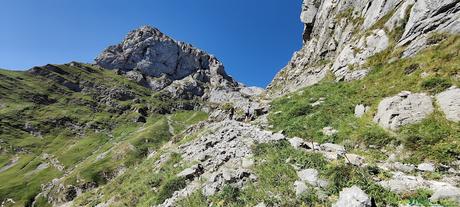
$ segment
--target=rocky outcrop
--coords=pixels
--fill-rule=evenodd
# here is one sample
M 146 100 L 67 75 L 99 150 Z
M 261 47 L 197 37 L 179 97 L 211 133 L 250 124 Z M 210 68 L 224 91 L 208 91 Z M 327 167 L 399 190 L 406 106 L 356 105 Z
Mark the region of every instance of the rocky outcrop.
M 177 174 L 179 176 L 187 178 L 189 182 L 186 187 L 174 193 L 172 197 L 159 206 L 173 206 L 179 200 L 184 198 L 197 190 L 201 190 L 204 196 L 210 196 L 220 191 L 225 185 L 229 185 L 240 188 L 247 182 L 252 180 L 256 180 L 257 176 L 251 172 L 251 167 L 254 161 L 252 159 L 253 155 L 252 148 L 255 144 L 284 140 L 285 136 L 279 133 L 274 133 L 262 130 L 252 125 L 230 120 L 213 123 L 207 123 L 202 130 L 211 132 L 206 134 L 198 139 L 180 146 L 178 150 L 183 159 L 183 163 L 199 163 Z
M 383 51 L 393 45 L 404 48 L 401 58 L 413 56 L 423 49 L 437 43 L 429 40 L 432 36 L 438 33 L 460 33 L 460 2 L 453 0 L 410 0 L 406 1 L 398 0 L 366 0 L 362 1 L 348 0 L 341 1 L 325 0 L 303 0 L 301 19 L 305 26 L 303 37 L 304 44 L 301 50 L 295 53 L 287 66 L 280 71 L 268 87 L 270 97 L 274 97 L 295 91 L 301 88 L 313 85 L 325 78 L 327 73 L 331 72 L 335 77 L 337 81 L 351 81 L 365 77 L 372 68 L 366 68 L 364 63 L 372 56 Z
M 394 172 L 392 178 L 388 180 L 382 181 L 378 184 L 396 193 L 402 194 L 403 193 L 413 193 L 420 189 L 430 189 L 433 193 L 429 200 L 436 201 L 443 199 L 451 199 L 460 202 L 460 189 L 454 185 L 449 183 L 439 181 L 427 180 L 420 176 L 415 176 L 407 175 L 403 173 L 399 172 Z
M 96 64 L 104 68 L 111 69 L 119 69 L 126 72 L 133 71 L 138 71 L 143 75 L 148 77 L 168 79 L 172 81 L 183 79 L 188 76 L 195 76 L 194 80 L 209 81 L 216 85 L 237 84 L 233 79 L 226 74 L 222 63 L 212 56 L 186 43 L 176 41 L 162 33 L 158 29 L 147 26 L 145 26 L 129 33 L 122 43 L 109 47 L 96 58 Z M 148 82 L 155 84 L 153 80 Z
M 404 125 L 416 123 L 422 120 L 434 111 L 433 103 L 430 96 L 422 93 L 418 93 L 414 94 L 405 91 L 393 97 L 386 98 L 380 102 L 377 113 L 374 118 L 374 121 L 384 128 L 393 130 L 397 130 Z
M 448 120 L 456 122 L 460 122 L 460 88 L 451 88 L 437 95 L 436 98 L 441 110 L 442 110 Z

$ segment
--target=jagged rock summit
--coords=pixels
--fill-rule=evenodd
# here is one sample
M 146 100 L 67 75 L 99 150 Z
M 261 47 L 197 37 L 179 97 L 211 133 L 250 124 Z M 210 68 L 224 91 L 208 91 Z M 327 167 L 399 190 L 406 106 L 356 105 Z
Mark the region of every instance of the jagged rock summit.
M 215 57 L 189 44 L 172 39 L 157 29 L 150 26 L 144 26 L 140 28 L 130 32 L 120 44 L 109 47 L 100 54 L 95 60 L 97 65 L 107 69 L 113 69 L 144 86 L 150 88 L 155 91 L 160 91 L 168 95 L 173 98 L 190 99 L 200 99 L 212 104 L 230 104 L 237 110 L 248 116 L 252 116 L 256 110 L 260 108 L 259 104 L 251 100 L 263 93 L 263 89 L 255 87 L 247 87 L 243 84 L 236 81 L 225 72 L 224 65 Z
M 240 85 L 232 78 L 226 74 L 223 64 L 215 57 L 189 44 L 177 41 L 167 36 L 157 29 L 150 26 L 145 26 L 130 32 L 120 44 L 111 46 L 102 52 L 96 59 L 96 64 L 104 68 L 111 69 L 117 69 L 124 73 L 127 77 L 136 81 L 157 91 L 164 89 L 180 80 L 180 88 L 192 95 L 201 96 L 204 94 L 204 90 L 212 85 L 214 87 L 236 87 Z

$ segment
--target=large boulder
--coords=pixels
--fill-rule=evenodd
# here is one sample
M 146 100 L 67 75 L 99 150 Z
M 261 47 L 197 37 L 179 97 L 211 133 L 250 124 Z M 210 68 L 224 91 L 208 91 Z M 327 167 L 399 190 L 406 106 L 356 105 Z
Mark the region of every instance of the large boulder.
M 451 88 L 437 95 L 436 98 L 441 110 L 443 111 L 447 119 L 451 121 L 458 122 L 460 121 L 460 88 Z
M 339 199 L 336 203 L 331 206 L 335 207 L 368 207 L 372 206 L 372 202 L 368 195 L 358 187 L 357 186 L 353 186 L 350 188 L 346 188 L 341 191 L 339 195 Z
M 377 113 L 374 118 L 374 121 L 384 128 L 394 130 L 398 130 L 402 126 L 419 122 L 425 118 L 434 111 L 431 97 L 425 94 L 421 93 L 401 92 L 397 96 L 386 98 L 380 102 Z

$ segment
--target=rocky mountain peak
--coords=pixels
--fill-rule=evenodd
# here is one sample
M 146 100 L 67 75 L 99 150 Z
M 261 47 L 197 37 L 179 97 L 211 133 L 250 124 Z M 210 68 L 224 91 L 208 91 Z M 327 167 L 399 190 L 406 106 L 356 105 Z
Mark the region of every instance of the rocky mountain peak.
M 164 34 L 158 29 L 148 26 L 144 26 L 140 28 L 130 32 L 120 44 L 111 46 L 102 52 L 96 59 L 96 64 L 104 68 L 116 70 L 121 74 L 155 91 L 159 91 L 173 98 L 188 99 L 201 99 L 208 103 L 215 104 L 230 104 L 242 112 L 239 114 L 253 114 L 260 108 L 259 104 L 254 103 L 252 99 L 262 93 L 262 89 L 244 86 L 244 85 L 236 81 L 225 72 L 224 65 L 215 57 L 189 44 L 175 40 Z
M 96 59 L 96 64 L 104 68 L 111 69 L 117 69 L 126 74 L 130 77 L 156 90 L 163 89 L 175 81 L 184 79 L 190 76 L 193 80 L 213 85 L 228 86 L 234 86 L 238 85 L 231 77 L 226 74 L 223 64 L 215 57 L 189 44 L 174 40 L 157 29 L 150 26 L 142 26 L 144 27 L 131 31 L 120 44 L 111 46 L 104 50 Z

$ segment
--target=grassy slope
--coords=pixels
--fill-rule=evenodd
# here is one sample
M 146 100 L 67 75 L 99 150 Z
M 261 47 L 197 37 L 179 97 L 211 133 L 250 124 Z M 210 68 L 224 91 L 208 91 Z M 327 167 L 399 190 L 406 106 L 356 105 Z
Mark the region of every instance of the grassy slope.
M 405 160 L 414 163 L 421 162 L 425 159 L 446 164 L 456 159 L 460 152 L 460 124 L 447 121 L 439 110 L 420 123 L 403 127 L 399 132 L 393 133 L 384 130 L 372 122 L 372 118 L 380 101 L 386 97 L 393 96 L 402 91 L 423 92 L 433 95 L 453 85 L 460 86 L 458 78 L 460 61 L 459 54 L 460 36 L 448 38 L 438 45 L 424 51 L 412 58 L 398 59 L 391 63 L 387 61 L 398 55 L 392 48 L 371 58 L 367 66 L 374 70 L 363 80 L 337 83 L 330 78 L 316 85 L 305 89 L 297 93 L 286 96 L 276 100 L 272 104 L 272 112 L 270 116 L 270 121 L 276 130 L 283 130 L 290 136 L 297 136 L 321 142 L 330 142 L 341 143 L 353 150 L 362 145 L 366 150 L 370 144 L 380 148 L 391 144 L 395 145 L 404 144 L 418 160 Z M 364 104 L 372 108 L 363 118 L 355 118 L 354 109 L 357 104 Z M 327 125 L 339 130 L 337 135 L 330 137 L 324 136 L 321 131 Z M 310 106 L 321 98 L 325 98 L 324 103 L 318 106 Z M 416 68 L 414 72 L 407 74 L 409 68 Z M 429 77 L 421 78 L 421 73 L 427 73 Z
M 161 157 L 166 155 L 165 152 L 175 146 L 170 146 L 166 148 L 155 149 L 155 156 L 149 159 L 144 160 L 138 165 L 133 166 L 126 170 L 126 173 L 120 176 L 108 183 L 104 186 L 86 193 L 75 201 L 74 205 L 93 205 L 109 201 L 111 206 L 150 206 L 156 204 L 160 204 L 165 200 L 171 196 L 173 192 L 184 187 L 186 181 L 176 177 L 175 175 L 192 163 L 184 165 L 179 165 L 181 158 L 179 154 L 172 153 L 169 157 L 168 161 L 160 165 L 155 164 Z M 169 119 L 174 132 L 180 133 L 189 126 L 203 120 L 207 119 L 207 115 L 202 112 L 196 112 L 184 111 L 170 115 Z M 162 119 L 157 127 L 166 126 L 168 123 L 167 118 Z M 133 140 L 138 140 L 137 136 L 134 136 Z M 169 129 L 163 128 L 167 133 Z M 101 192 L 103 196 L 98 196 Z
M 460 124 L 447 121 L 442 113 L 438 110 L 422 122 L 404 127 L 400 131 L 395 133 L 384 130 L 371 120 L 378 104 L 384 97 L 393 96 L 404 90 L 435 94 L 453 85 L 459 85 L 458 77 L 460 61 L 458 53 L 460 46 L 460 37 L 449 37 L 440 44 L 424 51 L 415 57 L 408 59 L 400 59 L 388 64 L 389 59 L 398 56 L 398 51 L 392 48 L 371 58 L 367 66 L 373 69 L 369 76 L 362 80 L 351 82 L 336 82 L 330 77 L 316 85 L 285 96 L 273 101 L 269 120 L 275 131 L 284 130 L 290 137 L 297 136 L 323 143 L 331 142 L 344 144 L 350 150 L 367 157 L 371 164 L 364 169 L 345 164 L 342 160 L 327 163 L 321 155 L 294 150 L 287 142 L 259 145 L 254 149 L 256 165 L 252 168 L 258 177 L 258 182 L 249 183 L 243 190 L 228 186 L 216 195 L 206 198 L 198 191 L 180 202 L 178 206 L 209 206 L 212 202 L 213 206 L 253 206 L 261 202 L 269 206 L 329 206 L 335 202 L 341 189 L 357 185 L 373 198 L 378 206 L 397 206 L 401 204 L 407 204 L 409 200 L 418 202 L 422 205 L 434 205 L 428 200 L 432 192 L 420 190 L 413 194 L 397 195 L 377 185 L 374 178 L 387 179 L 389 175 L 372 164 L 373 161 L 386 159 L 386 155 L 379 150 L 384 148 L 390 151 L 400 144 L 404 144 L 412 156 L 402 162 L 419 163 L 425 159 L 441 163 L 448 163 L 456 159 L 460 152 Z M 310 189 L 297 199 L 292 185 L 298 178 L 293 165 L 302 169 L 313 168 L 318 170 L 321 177 L 329 180 L 329 187 L 320 191 Z M 372 107 L 363 118 L 355 118 L 354 109 L 357 104 L 364 104 Z M 338 134 L 332 137 L 324 136 L 321 131 L 327 125 L 339 130 Z M 446 206 L 457 206 L 452 201 L 442 200 L 437 203 Z M 323 98 L 324 102 L 317 106 L 310 105 Z M 428 73 L 429 77 L 421 78 L 422 72 Z M 417 69 L 409 74 L 408 69 Z M 374 150 L 368 147 L 374 144 Z M 409 159 L 416 156 L 417 160 Z
M 148 107 L 154 113 L 155 109 L 165 107 L 171 107 L 170 103 L 164 103 L 155 96 L 152 96 L 150 91 L 110 71 L 85 65 L 85 68 L 66 65 L 59 65 L 60 73 L 52 72 L 48 74 L 72 82 L 87 81 L 106 88 L 123 88 L 132 92 L 141 100 L 135 104 L 131 101 L 113 100 L 118 106 L 128 109 L 123 111 L 114 111 L 112 106 L 99 103 L 101 95 L 91 89 L 85 92 L 74 92 L 51 78 L 31 74 L 26 72 L 0 71 L 0 128 L 1 132 L 0 168 L 9 164 L 10 160 L 19 156 L 19 161 L 12 167 L 0 173 L 0 201 L 10 198 L 16 201 L 16 205 L 20 206 L 29 204 L 40 190 L 40 185 L 48 182 L 55 178 L 59 177 L 64 174 L 51 165 L 47 168 L 41 171 L 36 170 L 37 166 L 48 161 L 41 158 L 44 153 L 50 154 L 60 162 L 67 171 L 74 169 L 71 174 L 65 180 L 65 184 L 74 184 L 78 182 L 94 182 L 100 185 L 108 181 L 101 175 L 106 175 L 116 171 L 118 167 L 126 167 L 133 166 L 142 161 L 149 151 L 156 149 L 171 138 L 165 115 L 151 115 L 145 124 L 132 122 L 139 115 L 134 109 Z M 208 117 L 201 112 L 179 112 L 171 116 L 177 116 L 175 123 L 178 132 L 188 126 Z M 27 122 L 41 132 L 41 137 L 32 135 L 24 129 Z M 71 123 L 78 126 L 92 126 L 78 131 L 62 123 Z M 96 159 L 99 153 L 107 152 L 104 158 Z M 37 97 L 47 100 L 52 101 L 37 102 Z M 185 115 L 191 118 L 186 120 L 182 119 Z

